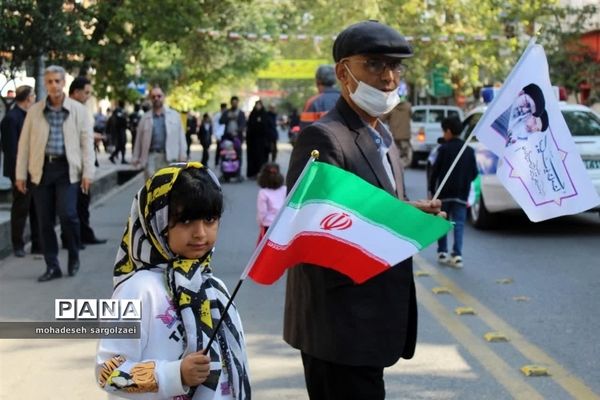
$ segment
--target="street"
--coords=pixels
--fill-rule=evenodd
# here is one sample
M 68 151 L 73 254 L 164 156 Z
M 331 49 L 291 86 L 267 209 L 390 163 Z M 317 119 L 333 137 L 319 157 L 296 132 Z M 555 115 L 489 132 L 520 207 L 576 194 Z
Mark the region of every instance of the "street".
M 595 212 L 533 224 L 520 214 L 507 218 L 497 230 L 479 231 L 467 226 L 465 230 L 464 268 L 459 270 L 437 264 L 435 244 L 413 258 L 419 308 L 419 336 L 416 355 L 412 360 L 402 360 L 386 371 L 387 399 L 600 399 L 600 347 L 595 343 L 600 321 L 597 305 L 600 301 L 600 218 Z M 143 182 L 139 175 L 105 196 L 92 208 L 92 224 L 100 237 L 109 238 L 107 245 L 88 246 L 82 253 L 81 270 L 77 276 L 39 284 L 36 279 L 44 270 L 43 260 L 29 255 L 21 260 L 10 256 L 0 261 L 0 321 L 53 321 L 55 298 L 110 298 L 112 290 L 112 268 L 117 246 L 121 238 L 133 196 Z M 0 339 L 0 400 L 25 399 L 105 399 L 106 395 L 97 387 L 94 378 L 96 340 L 70 339 Z M 282 341 L 282 327 L 285 278 L 271 286 L 258 285 L 249 280 L 244 283 L 236 300 L 246 333 L 253 398 L 260 400 L 307 400 L 299 352 Z M 258 233 L 255 212 L 257 186 L 255 181 L 224 184 L 225 209 L 213 264 L 215 272 L 232 290 L 251 255 Z M 406 171 L 406 190 L 411 199 L 425 198 L 425 173 L 422 168 Z M 549 376 L 525 376 L 519 369 L 527 364 L 546 368 Z M 291 148 L 288 144 L 280 144 L 279 162 L 285 172 Z M 487 342 L 483 336 L 490 332 L 500 332 L 508 339 L 504 342 Z M 475 315 L 457 315 L 456 307 L 471 307 Z M 67 254 L 62 250 L 61 259 L 64 273 Z M 199 147 L 194 146 L 192 158 L 199 159 Z

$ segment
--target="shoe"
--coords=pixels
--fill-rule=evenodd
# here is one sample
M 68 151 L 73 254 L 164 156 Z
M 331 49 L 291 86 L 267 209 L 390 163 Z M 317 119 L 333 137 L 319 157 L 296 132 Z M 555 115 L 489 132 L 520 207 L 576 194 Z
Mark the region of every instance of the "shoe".
M 60 278 L 62 277 L 62 273 L 60 269 L 56 268 L 51 270 L 47 270 L 43 275 L 38 278 L 38 282 L 44 282 Z
M 80 266 L 80 262 L 78 258 L 77 260 L 73 261 L 74 262 L 69 261 L 68 269 L 68 273 L 71 277 L 76 275 L 78 271 Z
M 111 157 L 113 156 L 109 157 L 109 161 L 113 164 L 117 164 L 116 163 L 113 157 Z
M 26 254 L 23 248 L 19 248 L 14 250 L 14 256 L 20 258 L 26 257 L 25 256 Z
M 449 263 L 452 267 L 457 268 L 463 268 L 463 261 L 461 256 L 459 255 L 454 255 L 456 256 L 452 256 Z
M 440 263 L 444 264 L 448 262 L 449 258 L 448 259 L 448 254 L 445 252 L 438 252 L 437 259 L 438 263 Z
M 107 239 L 101 239 L 94 237 L 94 238 L 90 240 L 86 240 L 82 242 L 82 243 L 90 245 L 101 244 L 103 244 L 107 242 Z
M 125 160 L 122 160 L 121 164 L 128 164 L 130 163 Z

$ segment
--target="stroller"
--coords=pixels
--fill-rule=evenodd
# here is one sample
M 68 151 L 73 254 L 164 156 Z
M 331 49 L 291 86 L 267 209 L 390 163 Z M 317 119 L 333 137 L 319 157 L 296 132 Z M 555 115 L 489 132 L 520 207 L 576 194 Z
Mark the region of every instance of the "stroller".
M 241 169 L 241 155 L 242 153 L 241 144 L 238 138 L 233 137 L 229 135 L 224 135 L 219 147 L 221 176 L 224 181 L 228 183 L 231 178 L 237 178 L 238 181 L 242 182 Z

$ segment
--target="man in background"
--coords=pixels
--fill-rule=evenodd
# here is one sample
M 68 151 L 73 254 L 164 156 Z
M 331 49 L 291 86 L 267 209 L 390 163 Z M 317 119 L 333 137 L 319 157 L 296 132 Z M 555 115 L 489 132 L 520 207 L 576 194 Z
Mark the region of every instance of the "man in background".
M 18 257 L 25 257 L 25 249 L 24 230 L 28 215 L 29 216 L 32 247 L 32 253 L 40 251 L 38 226 L 31 191 L 23 193 L 18 190 L 15 183 L 15 172 L 18 142 L 25 119 L 27 111 L 35 101 L 35 94 L 31 86 L 21 86 L 16 89 L 15 105 L 10 109 L 2 120 L 0 127 L 2 150 L 4 154 L 4 175 L 12 181 L 12 199 L 10 219 L 11 223 L 11 238 L 14 255 Z M 26 185 L 31 189 L 31 184 L 29 180 Z
M 91 201 L 91 193 L 80 190 L 78 194 L 77 210 L 80 223 L 81 244 L 85 245 L 86 244 L 104 244 L 108 240 L 97 238 L 90 224 L 90 213 L 89 209 Z M 92 93 L 92 86 L 90 80 L 83 76 L 79 76 L 74 79 L 69 88 L 69 97 L 85 106 Z M 63 246 L 66 247 L 65 241 L 63 238 Z M 93 117 L 90 115 L 89 117 L 91 122 Z

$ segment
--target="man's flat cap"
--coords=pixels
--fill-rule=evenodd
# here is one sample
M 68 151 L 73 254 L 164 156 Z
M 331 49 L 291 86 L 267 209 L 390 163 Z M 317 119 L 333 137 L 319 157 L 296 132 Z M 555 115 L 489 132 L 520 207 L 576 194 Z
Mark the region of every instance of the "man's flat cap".
M 350 56 L 362 54 L 380 54 L 397 58 L 408 58 L 413 56 L 412 48 L 404 37 L 394 29 L 376 21 L 369 20 L 357 23 L 350 26 L 343 30 L 337 37 L 333 46 L 333 57 L 335 62 Z

